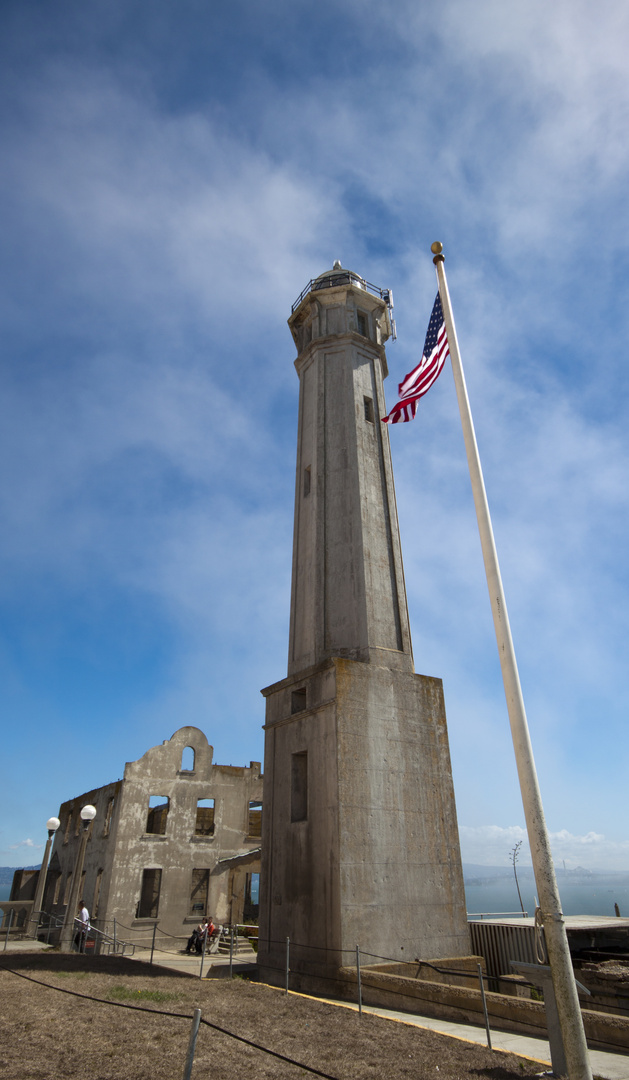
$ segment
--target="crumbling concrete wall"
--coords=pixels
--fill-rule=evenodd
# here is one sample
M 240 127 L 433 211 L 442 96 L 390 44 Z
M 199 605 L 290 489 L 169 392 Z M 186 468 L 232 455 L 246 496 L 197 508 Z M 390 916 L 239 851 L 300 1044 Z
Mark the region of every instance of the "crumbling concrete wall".
M 247 885 L 252 873 L 259 873 L 262 779 L 260 762 L 251 762 L 248 767 L 214 765 L 213 750 L 204 733 L 196 727 L 183 727 L 162 744 L 147 751 L 139 760 L 127 763 L 122 780 L 63 803 L 59 813 L 61 824 L 55 839 L 44 908 L 62 916 L 79 845 L 78 815 L 82 806 L 91 802 L 97 809 L 86 851 L 83 894 L 96 926 L 111 933 L 115 918 L 121 936 L 137 943 L 150 934 L 157 920 L 160 930 L 181 939 L 188 936 L 203 914 L 211 914 L 215 922 L 242 921 Z M 211 802 L 211 806 L 199 806 L 199 801 Z
M 249 804 L 262 798 L 261 764 L 252 762 L 249 767 L 213 765 L 213 750 L 200 728 L 186 727 L 176 732 L 171 739 L 148 751 L 141 759 L 126 765 L 115 845 L 124 851 L 124 858 L 118 859 L 113 869 L 107 903 L 108 919 L 131 920 L 131 928 L 138 929 L 156 919 L 140 907 L 144 870 L 162 870 L 157 913 L 160 929 L 178 935 L 189 933 L 203 913 L 210 913 L 216 922 L 241 921 L 243 912 L 230 908 L 229 877 L 222 861 L 260 849 L 260 839 L 249 834 Z M 190 912 L 191 886 L 193 870 L 209 870 L 209 890 L 203 911 Z M 169 800 L 164 834 L 147 832 L 150 796 Z M 199 835 L 196 830 L 198 801 L 214 799 L 214 825 L 209 835 Z M 182 769 L 182 758 L 187 747 L 194 752 L 193 769 Z M 254 858 L 252 873 L 260 868 Z
M 90 823 L 83 872 L 83 881 L 79 897 L 85 899 L 92 915 L 99 881 L 99 892 L 104 882 L 110 875 L 114 860 L 115 832 L 110 807 L 115 809 L 121 786 L 120 781 L 84 793 L 62 803 L 58 814 L 60 825 L 56 833 L 46 880 L 42 909 L 60 918 L 64 915 L 78 853 L 83 825 L 80 816 L 81 809 L 90 803 L 97 809 L 96 818 Z

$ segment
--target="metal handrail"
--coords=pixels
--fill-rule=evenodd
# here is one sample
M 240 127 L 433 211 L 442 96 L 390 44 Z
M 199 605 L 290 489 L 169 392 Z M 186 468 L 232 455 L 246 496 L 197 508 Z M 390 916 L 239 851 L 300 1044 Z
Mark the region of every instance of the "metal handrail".
M 122 955 L 135 955 L 136 944 L 124 941 L 118 938 L 114 939 L 113 936 L 91 925 L 87 933 L 92 933 L 98 935 L 101 939 L 101 949 L 103 943 L 111 946 L 115 946 L 115 953 Z M 127 953 L 128 948 L 131 952 Z
M 338 271 L 332 271 L 328 274 L 322 275 L 316 279 L 311 279 L 302 291 L 297 299 L 292 305 L 291 314 L 296 310 L 307 295 L 312 291 L 347 284 L 352 284 L 382 299 L 388 306 L 392 307 L 390 290 L 381 288 L 363 279 L 352 271 L 342 270 Z
M 488 918 L 492 919 L 501 918 L 528 918 L 528 911 L 517 910 L 519 911 L 505 912 L 489 912 L 473 913 L 467 912 L 467 917 L 468 921 L 472 919 L 477 920 L 482 920 Z
M 91 922 L 85 933 L 86 941 L 91 934 L 95 939 L 97 935 L 107 945 L 114 945 L 116 953 L 120 952 L 123 955 L 134 955 L 136 944 L 115 938 L 104 930 L 100 929 Z M 48 939 L 51 929 L 60 929 L 64 923 L 64 917 L 42 910 L 36 913 L 38 917 L 35 932 L 36 936 L 39 931 L 48 931 Z M 73 926 L 81 922 L 78 916 L 74 916 Z M 47 923 L 40 917 L 46 915 Z

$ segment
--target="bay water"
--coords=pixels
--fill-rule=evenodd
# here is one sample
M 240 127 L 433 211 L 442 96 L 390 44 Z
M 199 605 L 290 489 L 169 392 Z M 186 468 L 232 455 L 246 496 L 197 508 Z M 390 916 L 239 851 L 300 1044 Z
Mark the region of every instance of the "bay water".
M 629 881 L 627 876 L 622 874 L 617 882 L 613 876 L 595 875 L 589 883 L 582 879 L 578 882 L 558 881 L 563 911 L 565 915 L 596 915 L 613 917 L 616 913 L 613 905 L 617 904 L 622 918 L 629 918 Z M 492 913 L 519 913 L 521 909 L 514 877 L 495 880 L 480 880 L 476 876 L 472 881 L 466 880 L 465 889 L 467 910 L 469 914 Z M 524 909 L 532 916 L 535 910 L 535 886 L 533 880 L 525 876 L 519 883 Z M 11 888 L 10 883 L 0 886 L 0 901 L 9 899 Z

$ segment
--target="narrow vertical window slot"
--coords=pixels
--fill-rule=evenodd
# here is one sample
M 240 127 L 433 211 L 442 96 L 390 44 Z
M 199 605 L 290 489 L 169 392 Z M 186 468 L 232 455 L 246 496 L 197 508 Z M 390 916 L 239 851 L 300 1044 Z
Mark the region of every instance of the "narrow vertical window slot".
M 291 769 L 291 822 L 295 822 L 307 820 L 308 812 L 308 759 L 307 750 L 292 754 Z

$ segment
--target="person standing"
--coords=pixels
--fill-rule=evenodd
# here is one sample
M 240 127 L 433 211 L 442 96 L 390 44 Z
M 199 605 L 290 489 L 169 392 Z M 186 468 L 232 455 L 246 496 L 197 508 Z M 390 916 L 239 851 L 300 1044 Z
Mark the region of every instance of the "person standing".
M 79 926 L 75 938 L 75 944 L 77 944 L 79 952 L 85 952 L 85 944 L 87 933 L 90 928 L 90 919 L 88 910 L 83 899 L 79 900 L 79 909 L 75 920 Z

